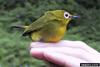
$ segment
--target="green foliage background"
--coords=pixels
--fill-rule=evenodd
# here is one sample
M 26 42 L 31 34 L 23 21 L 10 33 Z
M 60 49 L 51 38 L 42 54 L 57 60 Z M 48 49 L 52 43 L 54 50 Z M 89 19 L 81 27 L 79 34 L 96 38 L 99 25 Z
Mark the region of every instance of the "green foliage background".
M 70 24 L 69 25 L 67 35 L 65 35 L 64 39 L 69 40 L 80 40 L 85 42 L 92 47 L 99 51 L 100 51 L 100 16 L 100 0 L 0 0 L 0 67 L 46 67 L 46 65 L 41 61 L 35 59 L 31 57 L 28 50 L 29 46 L 29 45 L 31 41 L 28 37 L 22 37 L 21 34 L 23 30 L 18 31 L 20 30 L 14 31 L 15 30 L 10 30 L 10 26 L 12 25 L 19 24 L 27 25 L 31 23 L 42 15 L 43 15 L 44 12 L 50 10 L 62 9 L 68 11 L 73 14 L 75 15 L 79 15 L 82 17 L 78 20 L 72 20 Z

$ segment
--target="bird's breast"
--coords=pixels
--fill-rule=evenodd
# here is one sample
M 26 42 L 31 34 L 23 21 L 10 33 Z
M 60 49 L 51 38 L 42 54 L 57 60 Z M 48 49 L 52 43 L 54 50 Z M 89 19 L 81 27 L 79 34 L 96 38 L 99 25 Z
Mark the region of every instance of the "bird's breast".
M 55 31 L 57 32 L 53 34 L 55 35 L 53 35 L 49 37 L 48 37 L 47 41 L 50 42 L 56 42 L 60 41 L 63 37 L 66 30 L 66 27 L 60 27 Z

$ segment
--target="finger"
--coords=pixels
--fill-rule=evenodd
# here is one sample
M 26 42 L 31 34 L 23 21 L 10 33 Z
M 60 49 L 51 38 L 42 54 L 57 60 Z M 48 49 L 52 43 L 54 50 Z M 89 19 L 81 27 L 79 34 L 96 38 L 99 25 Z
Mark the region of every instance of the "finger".
M 76 45 L 74 46 L 70 46 L 76 43 L 73 43 L 76 41 L 67 41 L 63 40 L 61 41 L 60 41 L 56 43 L 50 43 L 38 42 L 32 42 L 30 46 L 30 48 L 37 47 L 37 48 L 40 47 L 76 47 Z
M 50 52 L 49 51 L 62 53 L 63 54 L 74 56 L 81 58 L 85 56 L 83 55 L 87 56 L 85 51 L 84 54 L 81 50 L 75 49 L 73 51 L 73 48 L 63 47 L 50 47 L 42 48 L 44 47 L 40 48 L 31 48 L 30 53 L 33 57 L 35 57 L 39 59 L 43 59 L 43 53 L 46 51 Z
M 53 63 L 57 65 L 59 65 L 63 67 L 74 67 L 72 66 L 76 67 L 80 67 L 80 63 L 87 63 L 87 61 L 74 57 L 66 55 L 60 53 L 54 52 L 46 52 L 45 51 L 44 56 L 48 61 Z
M 31 47 L 30 45 L 31 48 L 35 47 L 33 48 L 38 47 L 66 47 L 74 48 L 78 49 L 76 48 L 82 49 L 83 49 L 83 50 L 96 55 L 99 54 L 97 51 L 87 45 L 83 42 L 79 41 L 73 41 L 63 40 L 57 43 L 47 43 L 35 42 L 31 43 Z
M 43 54 L 44 50 L 43 48 L 32 48 L 34 49 L 30 49 L 30 52 L 31 56 L 32 56 L 38 59 L 44 60 Z
M 45 51 L 48 52 L 50 51 L 59 53 L 71 56 L 76 57 L 82 59 L 86 61 L 93 62 L 99 62 L 100 59 L 96 59 L 97 56 L 96 56 L 85 51 L 81 49 L 76 49 L 65 47 L 48 47 L 46 48 L 34 48 L 30 50 L 30 54 L 34 57 L 42 60 L 45 60 L 45 57 L 43 56 Z

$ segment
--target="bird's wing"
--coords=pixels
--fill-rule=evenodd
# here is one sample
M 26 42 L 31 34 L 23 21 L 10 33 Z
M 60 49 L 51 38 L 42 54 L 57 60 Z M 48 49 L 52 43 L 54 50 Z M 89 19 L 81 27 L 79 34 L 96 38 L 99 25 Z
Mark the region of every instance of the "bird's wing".
M 49 21 L 57 19 L 56 17 L 49 13 L 45 14 L 45 15 L 41 17 L 37 20 L 31 24 L 27 27 L 22 35 L 24 36 L 30 33 L 31 32 L 37 31 L 41 29 L 44 25 L 47 25 Z

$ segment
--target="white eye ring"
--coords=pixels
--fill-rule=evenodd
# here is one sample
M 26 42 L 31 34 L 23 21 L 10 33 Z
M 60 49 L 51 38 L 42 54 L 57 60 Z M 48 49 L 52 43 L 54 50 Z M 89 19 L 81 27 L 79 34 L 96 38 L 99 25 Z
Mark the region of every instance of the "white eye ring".
M 69 13 L 68 12 L 64 12 L 64 16 L 67 20 L 69 17 Z

